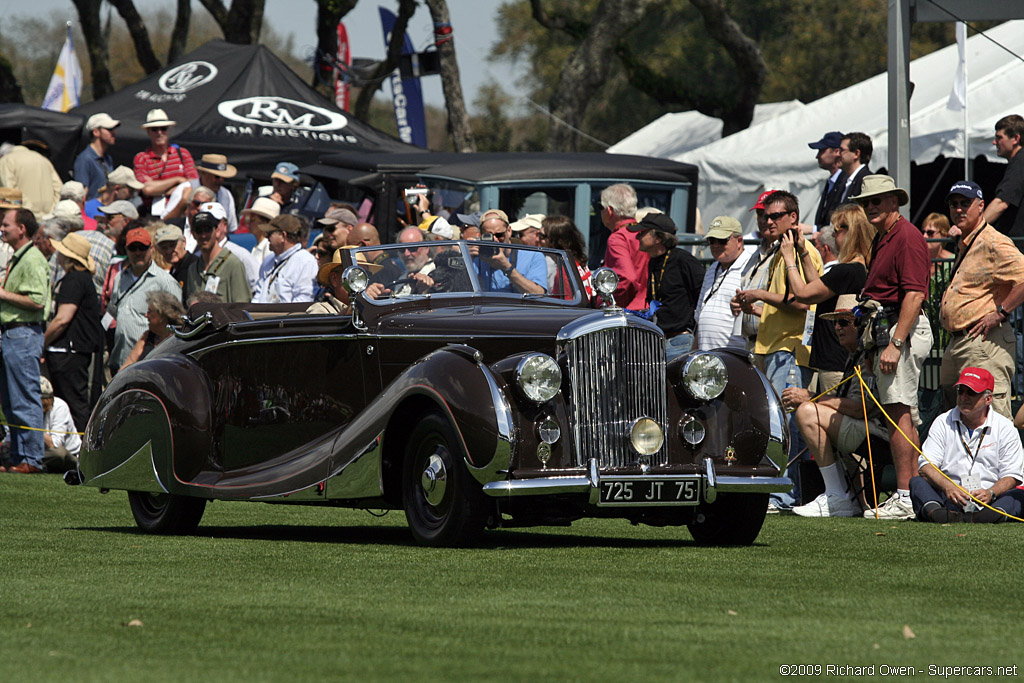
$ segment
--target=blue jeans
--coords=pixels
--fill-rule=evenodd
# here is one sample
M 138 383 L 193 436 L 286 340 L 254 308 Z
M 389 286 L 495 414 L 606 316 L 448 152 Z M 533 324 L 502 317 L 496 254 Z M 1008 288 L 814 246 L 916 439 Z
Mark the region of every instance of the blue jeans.
M 790 370 L 796 368 L 798 372 L 800 387 L 805 388 L 809 385 L 813 372 L 810 368 L 797 366 L 794 352 L 780 351 L 765 355 L 766 376 L 780 396 L 786 387 Z M 781 509 L 790 509 L 800 501 L 801 492 L 798 460 L 787 470 L 787 475 L 794 483 L 793 491 L 786 493 L 772 493 L 770 499 Z M 791 412 L 788 416 L 790 436 L 790 458 L 801 452 L 806 446 L 795 420 L 794 416 Z M 801 459 L 810 459 L 809 453 L 805 453 Z
M 694 343 L 694 338 L 692 333 L 683 333 L 666 340 L 666 361 L 670 362 L 676 358 L 692 350 Z
M 43 413 L 40 394 L 40 360 L 43 349 L 43 331 L 41 325 L 13 327 L 0 335 L 0 404 L 11 428 L 10 443 L 10 463 L 15 465 L 25 462 L 41 469 L 43 465 L 44 446 L 43 433 L 39 431 L 20 429 L 14 425 L 38 428 L 43 427 Z

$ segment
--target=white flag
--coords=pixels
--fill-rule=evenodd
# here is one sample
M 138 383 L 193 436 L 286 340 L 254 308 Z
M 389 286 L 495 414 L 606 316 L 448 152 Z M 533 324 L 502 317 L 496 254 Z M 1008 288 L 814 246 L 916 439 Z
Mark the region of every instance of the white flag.
M 82 71 L 73 47 L 71 29 L 69 24 L 66 40 L 60 53 L 56 67 L 43 100 L 42 108 L 56 111 L 65 112 L 79 105 L 79 98 L 82 88 Z
M 962 111 L 966 106 L 966 93 L 967 89 L 966 78 L 965 47 L 966 39 L 966 25 L 963 21 L 956 24 L 956 35 L 959 59 L 953 85 L 948 99 L 947 108 L 953 111 Z

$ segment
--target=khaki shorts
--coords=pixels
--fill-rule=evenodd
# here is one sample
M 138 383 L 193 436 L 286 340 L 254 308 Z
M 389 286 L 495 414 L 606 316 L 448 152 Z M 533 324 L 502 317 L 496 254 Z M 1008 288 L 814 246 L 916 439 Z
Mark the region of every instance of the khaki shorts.
M 834 448 L 840 453 L 847 454 L 857 452 L 865 441 L 865 434 L 864 419 L 856 418 L 843 414 Z M 889 441 L 889 433 L 887 429 L 874 420 L 868 420 L 869 435 Z M 867 455 L 866 450 L 858 455 Z
M 951 407 L 957 404 L 954 386 L 962 370 L 967 367 L 977 367 L 990 371 L 994 377 L 993 408 L 999 413 L 1012 420 L 1014 416 L 1010 406 L 1011 384 L 1014 372 L 1016 341 L 1012 326 L 1008 323 L 1004 322 L 983 338 L 954 337 L 944 352 L 940 368 L 940 383 L 944 396 L 944 404 Z
M 922 313 L 918 317 L 915 327 L 909 339 L 910 343 L 903 346 L 895 374 L 885 374 L 880 371 L 879 363 L 880 349 L 875 355 L 873 363 L 873 371 L 876 377 L 879 402 L 884 405 L 897 403 L 916 408 L 918 404 L 919 379 L 924 362 L 930 352 L 933 340 L 930 324 L 926 316 Z

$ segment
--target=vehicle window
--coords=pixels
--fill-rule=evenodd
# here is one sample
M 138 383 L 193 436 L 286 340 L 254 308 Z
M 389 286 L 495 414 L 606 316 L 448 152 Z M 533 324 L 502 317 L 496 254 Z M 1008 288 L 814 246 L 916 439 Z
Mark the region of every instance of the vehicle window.
M 572 216 L 576 188 L 575 184 L 569 187 L 545 187 L 540 189 L 525 187 L 504 187 L 500 189 L 499 205 L 512 220 L 517 220 L 528 214 L 541 214 L 550 216 L 559 215 Z
M 556 298 L 565 301 L 577 301 L 580 288 L 576 268 L 561 251 L 537 249 L 509 243 L 505 235 L 499 239 L 432 242 L 416 242 L 355 250 L 355 257 L 370 276 L 366 298 L 381 302 L 408 297 L 458 295 L 487 293 Z

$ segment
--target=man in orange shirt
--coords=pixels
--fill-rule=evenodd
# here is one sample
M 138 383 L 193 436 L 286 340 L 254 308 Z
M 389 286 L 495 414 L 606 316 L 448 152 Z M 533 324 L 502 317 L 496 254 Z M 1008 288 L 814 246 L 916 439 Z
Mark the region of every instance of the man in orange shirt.
M 940 318 L 942 326 L 953 336 L 943 355 L 940 371 L 940 379 L 945 407 L 950 408 L 956 405 L 955 383 L 964 367 L 980 367 L 994 376 L 993 409 L 1011 419 L 1010 390 L 1014 368 L 1015 334 L 1007 320 L 1009 313 L 1024 302 L 1024 256 L 1009 238 L 985 221 L 985 205 L 981 188 L 975 183 L 967 180 L 954 183 L 947 196 L 951 222 L 961 230 L 957 259 L 954 263 L 952 276 L 941 301 Z

